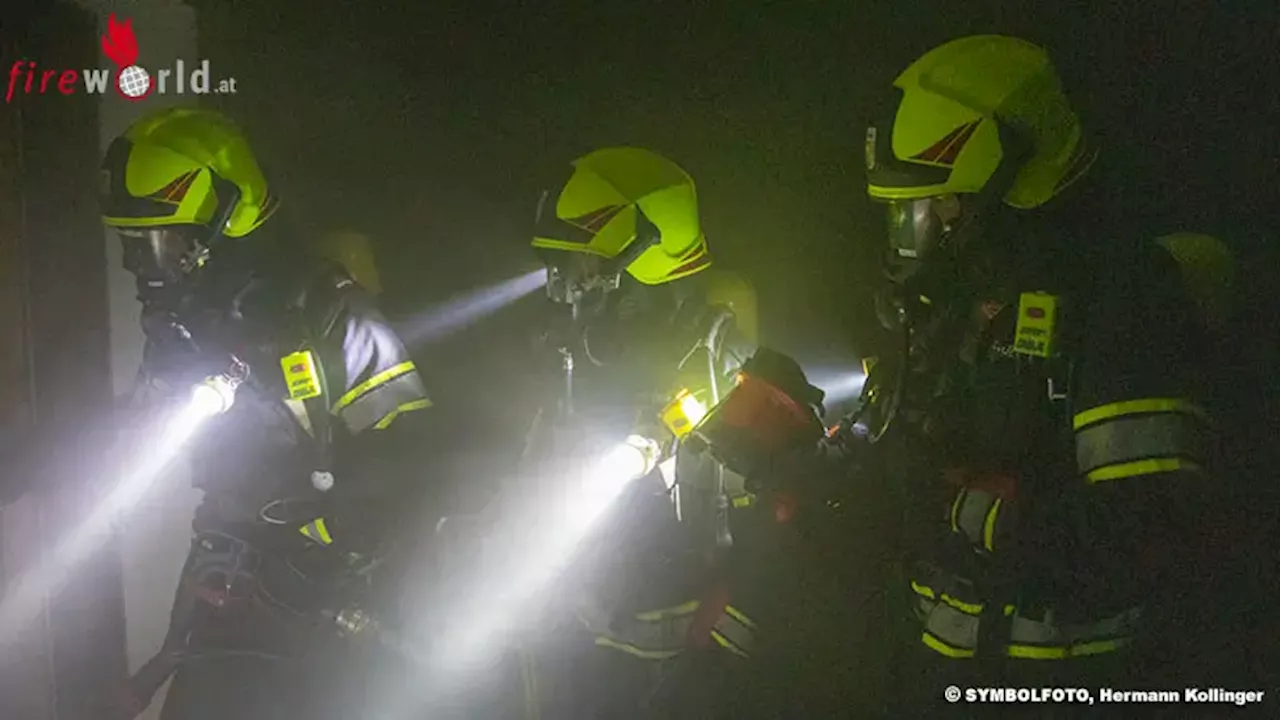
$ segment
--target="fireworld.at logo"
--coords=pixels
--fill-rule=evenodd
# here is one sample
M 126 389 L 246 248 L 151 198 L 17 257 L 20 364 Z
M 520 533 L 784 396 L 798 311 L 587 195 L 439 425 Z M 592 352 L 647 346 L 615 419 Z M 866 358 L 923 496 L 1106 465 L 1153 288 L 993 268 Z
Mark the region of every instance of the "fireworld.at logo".
M 6 102 L 10 102 L 20 87 L 23 94 L 47 94 L 51 87 L 62 95 L 72 95 L 80 86 L 87 94 L 104 94 L 109 83 L 123 99 L 139 102 L 154 93 L 164 94 L 232 94 L 238 91 L 234 77 L 221 78 L 215 85 L 210 76 L 210 62 L 202 59 L 188 74 L 185 62 L 181 59 L 176 60 L 174 68 L 159 68 L 153 76 L 148 70 L 137 64 L 138 46 L 130 18 L 119 23 L 113 13 L 108 19 L 107 33 L 101 37 L 102 52 L 117 66 L 114 71 L 106 69 L 63 70 L 39 68 L 34 60 L 18 59 L 10 68 Z

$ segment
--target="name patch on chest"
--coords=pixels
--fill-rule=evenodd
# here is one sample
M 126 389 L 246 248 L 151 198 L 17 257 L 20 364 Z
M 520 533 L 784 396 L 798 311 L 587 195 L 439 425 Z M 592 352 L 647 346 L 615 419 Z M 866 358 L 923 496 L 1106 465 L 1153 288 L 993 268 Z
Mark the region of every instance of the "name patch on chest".
M 1055 330 L 1058 302 L 1057 296 L 1040 292 L 1021 293 L 1013 347 L 1013 352 L 1024 355 L 1046 358 L 1050 357 L 1054 351 Z
M 287 355 L 281 359 L 281 365 L 289 393 L 289 399 L 300 401 L 320 396 L 322 392 L 315 361 L 311 352 L 305 350 Z

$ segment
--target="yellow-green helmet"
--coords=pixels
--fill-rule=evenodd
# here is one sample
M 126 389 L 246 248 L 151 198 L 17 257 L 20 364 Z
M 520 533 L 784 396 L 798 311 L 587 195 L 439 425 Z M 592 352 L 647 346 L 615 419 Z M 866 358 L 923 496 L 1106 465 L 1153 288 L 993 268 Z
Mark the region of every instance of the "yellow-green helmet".
M 349 231 L 329 232 L 321 237 L 316 248 L 318 257 L 340 264 L 362 288 L 374 295 L 380 294 L 382 290 L 379 271 L 370 238 L 365 234 Z
M 733 312 L 734 320 L 738 330 L 746 340 L 754 344 L 759 344 L 759 317 L 756 291 L 752 283 L 739 273 L 725 270 L 719 270 L 708 273 L 705 277 L 705 300 L 708 305 L 727 308 Z
M 261 225 L 278 208 L 277 198 L 269 192 L 268 184 L 249 145 L 239 128 L 225 117 L 212 111 L 186 108 L 171 108 L 147 115 L 134 123 L 124 134 L 115 139 L 107 151 L 102 170 L 103 223 L 114 228 L 139 229 L 173 226 L 208 226 L 213 232 L 233 238 L 244 237 Z
M 1206 326 L 1216 330 L 1225 328 L 1232 317 L 1236 300 L 1234 293 L 1236 270 L 1235 258 L 1223 240 L 1210 235 L 1188 232 L 1180 232 L 1161 237 L 1156 240 L 1157 244 L 1170 254 L 1177 263 L 1189 297 L 1194 302 L 1201 321 Z
M 674 162 L 648 150 L 626 147 L 601 149 L 573 161 L 573 175 L 559 192 L 545 197 L 539 211 L 532 247 L 538 250 L 593 255 L 608 261 L 625 260 L 638 249 L 631 246 L 641 234 L 642 216 L 658 231 L 657 241 L 628 262 L 624 269 L 639 282 L 654 286 L 688 276 L 707 268 L 712 263 L 699 222 L 696 194 L 692 178 Z
M 979 193 L 992 178 L 1009 149 L 1003 145 L 1000 125 L 1014 132 L 1029 145 L 1028 154 L 1003 197 L 1005 204 L 1024 209 L 1040 206 L 1081 176 L 1091 165 L 1097 154 L 1085 141 L 1078 118 L 1070 106 L 1046 52 L 1034 44 L 1011 37 L 987 35 L 957 39 L 932 50 L 908 67 L 893 83 L 902 93 L 891 125 L 867 128 L 866 157 L 869 196 L 884 201 L 913 200 L 951 194 Z

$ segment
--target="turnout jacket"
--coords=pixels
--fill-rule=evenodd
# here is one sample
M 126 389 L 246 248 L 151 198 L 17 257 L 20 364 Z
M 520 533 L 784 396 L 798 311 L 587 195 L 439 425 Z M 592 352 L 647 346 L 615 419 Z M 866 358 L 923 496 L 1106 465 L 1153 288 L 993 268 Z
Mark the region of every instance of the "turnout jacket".
M 346 519 L 337 521 L 360 532 L 377 520 L 363 517 L 367 508 L 402 501 L 425 481 L 422 464 L 413 460 L 422 439 L 415 436 L 414 421 L 431 404 L 422 379 L 405 346 L 366 292 L 339 265 L 321 264 L 302 270 L 259 276 L 237 292 L 229 307 L 203 322 L 195 336 L 206 341 L 199 362 L 183 363 L 183 358 L 151 357 L 153 366 L 181 369 L 187 383 L 197 374 L 218 369 L 208 358 L 233 354 L 250 366 L 250 382 L 241 388 L 231 409 L 203 428 L 192 449 L 194 485 L 206 494 L 195 519 L 197 530 L 309 520 L 292 516 L 291 506 L 339 508 Z M 335 541 L 334 518 L 317 517 L 318 523 L 303 524 L 299 531 L 312 541 L 327 545 Z M 165 356 L 164 347 L 151 347 L 148 354 Z M 334 478 L 326 490 L 325 473 Z
M 1104 258 L 1064 252 L 1023 260 L 1014 282 L 967 307 L 959 348 L 943 362 L 944 371 L 909 375 L 902 403 L 883 445 L 876 448 L 878 477 L 859 476 L 849 489 L 855 495 L 889 484 L 907 491 L 901 538 L 916 561 L 908 593 L 921 624 L 920 642 L 945 658 L 1000 656 L 1018 659 L 1061 659 L 1112 652 L 1129 645 L 1153 627 L 1167 628 L 1193 570 L 1199 501 L 1214 454 L 1212 428 L 1197 380 L 1199 352 L 1205 347 L 1172 259 L 1154 245 Z M 797 461 L 796 470 L 838 479 L 852 457 L 865 456 L 869 448 L 853 433 L 842 433 Z M 874 375 L 870 426 L 892 392 L 894 382 Z

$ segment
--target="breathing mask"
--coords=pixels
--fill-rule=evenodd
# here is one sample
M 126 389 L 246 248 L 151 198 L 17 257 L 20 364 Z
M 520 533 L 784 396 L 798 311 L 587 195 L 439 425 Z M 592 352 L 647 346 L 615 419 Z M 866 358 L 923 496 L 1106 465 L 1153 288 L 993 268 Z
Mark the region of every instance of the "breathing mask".
M 151 228 L 121 228 L 116 231 L 122 242 L 124 268 L 135 276 L 139 299 L 146 305 L 176 309 L 191 275 L 208 260 L 209 250 L 197 226 L 172 226 Z

